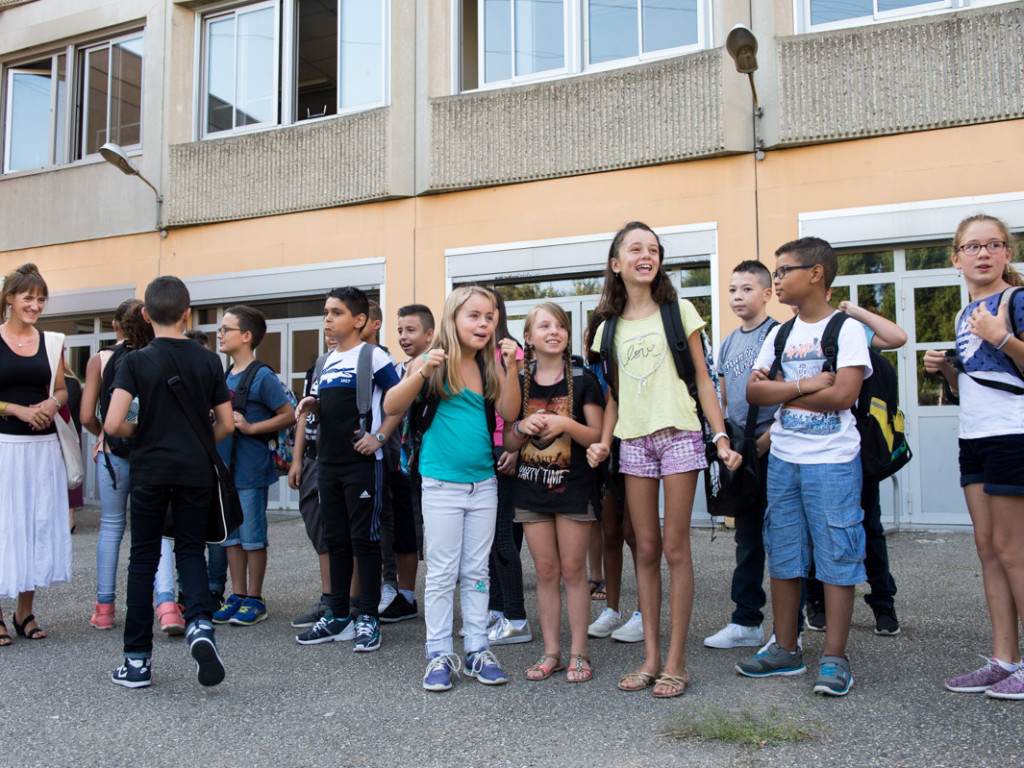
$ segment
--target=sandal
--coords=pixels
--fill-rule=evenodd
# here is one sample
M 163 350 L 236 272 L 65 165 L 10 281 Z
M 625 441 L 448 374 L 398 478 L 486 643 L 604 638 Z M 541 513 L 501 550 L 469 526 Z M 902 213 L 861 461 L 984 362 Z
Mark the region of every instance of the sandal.
M 573 683 L 585 682 L 592 679 L 592 671 L 589 658 L 581 654 L 577 654 L 569 666 L 566 675 L 566 682 Z M 575 673 L 576 678 L 569 677 Z M 587 665 L 585 668 L 584 663 Z
M 619 689 L 625 691 L 637 691 L 642 690 L 652 685 L 655 679 L 661 673 L 650 673 L 642 671 L 636 671 L 625 675 L 618 684 Z
M 603 580 L 598 581 L 592 580 L 588 580 L 591 585 L 590 594 L 592 600 L 607 600 L 606 582 Z
M 525 672 L 526 678 L 533 681 L 539 681 L 548 679 L 551 675 L 565 669 L 559 657 L 551 655 L 545 655 L 535 664 L 527 668 Z M 544 663 L 553 658 L 554 664 L 548 665 Z M 530 676 L 531 673 L 538 674 L 541 676 Z
M 654 681 L 655 689 L 659 686 L 666 686 L 669 691 L 660 693 L 655 690 L 652 695 L 657 698 L 673 698 L 682 695 L 685 691 L 690 680 L 688 673 L 684 670 L 681 675 L 674 675 L 663 673 Z
M 0 634 L 0 647 L 5 647 L 11 645 L 13 641 L 11 637 L 7 631 L 7 627 L 4 621 L 0 618 L 0 627 L 3 630 Z
M 25 637 L 30 640 L 39 640 L 44 639 L 48 636 L 38 625 L 28 630 L 25 629 L 26 625 L 34 622 L 35 618 L 32 613 L 23 621 L 19 623 L 16 614 L 13 617 L 13 623 L 17 636 Z

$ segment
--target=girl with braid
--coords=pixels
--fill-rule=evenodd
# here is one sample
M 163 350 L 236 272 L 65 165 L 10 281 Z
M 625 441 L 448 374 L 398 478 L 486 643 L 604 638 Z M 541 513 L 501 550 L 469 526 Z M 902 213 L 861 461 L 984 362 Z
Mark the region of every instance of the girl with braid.
M 524 370 L 521 374 L 522 405 L 519 420 L 504 425 L 505 450 L 519 451 L 514 498 L 515 521 L 523 524 L 526 539 L 536 566 L 538 606 L 544 643 L 544 657 L 525 671 L 528 680 L 544 680 L 563 668 L 560 641 L 561 603 L 560 580 L 564 580 L 571 637 L 570 662 L 566 677 L 567 682 L 585 682 L 593 677 L 586 648 L 590 601 L 586 570 L 586 557 L 590 525 L 596 519 L 592 505 L 597 474 L 587 465 L 586 448 L 600 438 L 604 400 L 599 382 L 590 372 L 572 365 L 568 345 L 570 324 L 567 314 L 558 304 L 543 302 L 534 307 L 526 317 L 524 331 L 526 346 Z

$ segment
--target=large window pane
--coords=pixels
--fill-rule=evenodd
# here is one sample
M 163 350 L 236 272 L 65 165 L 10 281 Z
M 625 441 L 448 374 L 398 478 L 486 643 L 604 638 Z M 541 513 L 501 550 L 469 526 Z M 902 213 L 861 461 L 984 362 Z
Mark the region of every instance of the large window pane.
M 338 67 L 338 23 L 337 0 L 300 0 L 298 5 L 297 98 L 296 119 L 300 120 L 337 113 Z
M 512 75 L 512 60 L 511 55 L 512 27 L 511 4 L 510 0 L 484 0 L 484 82 L 494 82 L 511 79 Z
M 340 102 L 343 109 L 382 101 L 383 81 L 383 19 L 382 0 L 341 0 L 341 85 Z
M 873 0 L 810 0 L 811 25 L 824 24 L 852 19 L 860 17 L 873 15 Z
M 861 285 L 857 287 L 857 304 L 862 307 L 891 321 L 896 323 L 895 288 L 895 283 L 881 283 L 872 285 Z
M 909 248 L 905 250 L 906 266 L 907 270 L 918 270 L 950 268 L 952 264 L 951 259 L 951 247 L 947 245 L 940 246 Z
M 67 68 L 66 64 L 67 58 L 66 54 L 62 54 L 57 57 L 57 77 L 56 82 L 57 90 L 55 115 L 54 146 L 54 153 L 53 162 L 58 164 L 66 162 L 68 155 L 66 121 L 67 113 Z
M 590 0 L 588 5 L 589 63 L 595 64 L 618 59 L 638 56 L 638 17 L 636 0 Z
M 649 52 L 696 44 L 698 39 L 697 0 L 642 0 L 643 52 Z
M 109 121 L 110 140 L 122 146 L 133 146 L 141 143 L 141 108 L 143 39 L 139 37 L 114 44 L 111 50 L 110 108 Z
M 515 21 L 516 75 L 527 75 L 548 70 L 562 68 L 564 64 L 564 14 L 562 0 L 515 0 Z
M 843 276 L 850 275 L 873 274 L 894 271 L 894 254 L 892 250 L 882 251 L 857 252 L 851 253 L 847 252 L 838 254 L 838 275 Z
M 919 343 L 949 342 L 955 338 L 954 324 L 955 316 L 961 307 L 960 287 L 955 285 L 928 287 L 914 289 L 915 324 L 915 339 Z
M 898 10 L 910 8 L 935 2 L 935 0 L 877 0 L 878 11 L 881 12 L 893 10 Z
M 275 56 L 274 9 L 270 7 L 238 15 L 236 91 L 236 126 L 242 126 L 269 122 L 275 119 L 276 94 L 274 80 Z
M 107 118 L 109 83 L 109 67 L 110 51 L 108 47 L 88 51 L 85 57 L 86 62 L 85 85 L 85 121 L 83 135 L 84 155 L 96 154 L 102 145 L 107 142 Z
M 51 74 L 49 69 L 32 70 L 11 70 L 8 79 L 7 136 L 7 152 L 6 171 L 14 171 L 42 167 L 48 164 L 50 132 L 49 127 L 51 84 Z
M 207 86 L 207 133 L 233 129 L 234 125 L 234 57 L 235 19 L 231 17 L 208 22 L 206 44 L 207 70 L 206 74 Z

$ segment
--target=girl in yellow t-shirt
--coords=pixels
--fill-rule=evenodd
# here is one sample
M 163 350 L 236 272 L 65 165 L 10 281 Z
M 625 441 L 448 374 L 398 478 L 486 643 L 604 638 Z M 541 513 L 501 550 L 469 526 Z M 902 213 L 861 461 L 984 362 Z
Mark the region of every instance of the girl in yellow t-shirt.
M 617 233 L 610 247 L 601 302 L 597 311 L 605 317 L 618 315 L 613 344 L 616 362 L 617 399 L 609 398 L 605 412 L 601 440 L 588 448 L 588 459 L 593 467 L 607 459 L 613 436 L 621 439 L 620 467 L 625 477 L 626 496 L 637 543 L 636 565 L 639 605 L 644 627 L 645 658 L 641 668 L 622 677 L 618 688 L 631 691 L 654 685 L 653 696 L 665 699 L 683 694 L 688 683 L 685 648 L 694 590 L 689 528 L 698 472 L 707 466 L 702 435 L 694 401 L 677 373 L 661 318 L 659 305 L 678 298 L 663 267 L 664 250 L 656 234 L 645 223 L 630 222 Z M 730 449 L 719 401 L 706 367 L 700 333 L 704 323 L 688 300 L 678 301 L 689 348 L 695 366 L 698 395 L 703 412 L 711 427 L 720 457 L 731 470 L 739 466 L 742 457 Z M 660 563 L 663 549 L 669 566 L 671 634 L 666 663 L 662 666 L 659 642 L 661 589 Z M 659 481 L 664 483 L 665 512 L 663 532 L 658 515 Z M 604 323 L 596 331 L 592 349 L 600 350 Z

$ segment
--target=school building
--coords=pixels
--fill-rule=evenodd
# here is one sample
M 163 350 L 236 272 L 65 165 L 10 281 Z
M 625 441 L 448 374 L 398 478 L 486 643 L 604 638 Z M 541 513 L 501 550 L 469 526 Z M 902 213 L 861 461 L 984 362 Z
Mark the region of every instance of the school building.
M 0 171 L 0 270 L 34 261 L 49 282 L 53 301 L 41 326 L 66 332 L 73 365 L 80 374 L 89 355 L 112 341 L 111 311 L 158 274 L 176 274 L 188 283 L 194 302 L 194 325 L 212 333 L 231 304 L 250 303 L 267 313 L 270 332 L 257 354 L 297 388 L 322 344 L 322 296 L 330 286 L 359 285 L 384 306 L 386 339 L 395 350 L 394 310 L 416 300 L 438 309 L 451 286 L 477 281 L 503 289 L 514 329 L 536 297 L 551 297 L 570 310 L 577 351 L 586 315 L 597 303 L 610 235 L 629 220 L 642 219 L 663 234 L 671 277 L 711 323 L 715 342 L 737 325 L 726 300 L 730 271 L 742 259 L 757 258 L 772 266 L 777 245 L 808 233 L 829 239 L 843 254 L 834 297 L 872 306 L 907 330 L 909 343 L 894 355 L 914 460 L 883 493 L 887 519 L 895 525 L 932 527 L 969 524 L 957 479 L 957 408 L 939 403 L 938 383 L 922 371 L 923 350 L 953 346 L 952 315 L 966 300 L 965 288 L 949 264 L 949 238 L 961 217 L 984 210 L 1024 229 L 1024 3 L 986 0 L 0 0 Z M 143 178 L 124 175 L 99 153 L 107 141 L 119 146 Z M 725 43 L 736 24 L 748 25 L 755 41 L 741 39 L 731 54 Z M 296 506 L 282 482 L 271 505 Z

